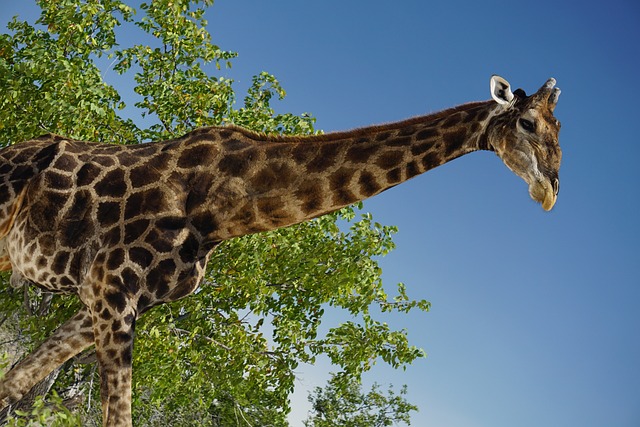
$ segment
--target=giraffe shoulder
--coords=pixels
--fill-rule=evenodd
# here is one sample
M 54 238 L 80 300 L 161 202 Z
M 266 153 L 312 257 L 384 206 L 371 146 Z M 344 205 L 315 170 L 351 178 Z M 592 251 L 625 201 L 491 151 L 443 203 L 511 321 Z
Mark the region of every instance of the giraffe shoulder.
M 60 140 L 42 137 L 37 139 L 9 146 L 0 150 L 0 240 L 8 234 L 22 206 L 28 186 L 32 179 L 52 163 L 60 151 Z

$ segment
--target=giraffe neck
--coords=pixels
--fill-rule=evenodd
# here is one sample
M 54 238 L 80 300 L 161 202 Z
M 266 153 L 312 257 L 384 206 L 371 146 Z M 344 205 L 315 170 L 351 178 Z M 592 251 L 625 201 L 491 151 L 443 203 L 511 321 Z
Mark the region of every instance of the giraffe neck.
M 219 160 L 211 162 L 215 171 L 211 175 L 215 181 L 209 187 L 206 203 L 201 206 L 208 211 L 207 221 L 213 221 L 215 232 L 211 236 L 212 240 L 223 240 L 242 235 L 284 227 L 326 214 L 374 195 L 465 154 L 481 149 L 490 149 L 485 131 L 487 123 L 494 114 L 495 102 L 481 102 L 461 106 L 435 114 L 386 125 L 369 127 L 352 131 L 305 137 L 268 137 L 237 128 L 211 128 L 205 131 L 219 134 L 206 137 L 222 141 L 214 145 L 221 148 Z M 211 178 L 201 177 L 199 182 L 211 182 Z

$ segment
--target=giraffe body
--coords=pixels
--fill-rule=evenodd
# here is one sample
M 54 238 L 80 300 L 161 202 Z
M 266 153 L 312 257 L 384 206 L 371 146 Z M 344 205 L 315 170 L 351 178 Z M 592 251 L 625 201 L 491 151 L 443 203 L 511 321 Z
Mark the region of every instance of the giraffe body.
M 531 196 L 548 210 L 555 204 L 561 152 L 558 143 L 559 122 L 552 115 L 559 92 L 551 80 L 530 98 L 520 91 L 512 93 L 506 80 L 493 76 L 491 101 L 468 104 L 438 113 L 391 124 L 317 136 L 301 137 L 270 137 L 232 126 L 201 128 L 175 140 L 129 146 L 97 144 L 48 135 L 0 150 L 0 268 L 12 271 L 12 284 L 33 283 L 48 291 L 77 294 L 85 306 L 0 381 L 0 405 L 13 403 L 57 366 L 95 343 L 101 377 L 104 426 L 130 426 L 131 365 L 135 319 L 151 307 L 184 297 L 194 291 L 203 278 L 209 256 L 219 242 L 238 236 L 279 228 L 314 218 L 374 195 L 455 158 L 477 150 L 495 150 L 505 164 L 528 183 Z

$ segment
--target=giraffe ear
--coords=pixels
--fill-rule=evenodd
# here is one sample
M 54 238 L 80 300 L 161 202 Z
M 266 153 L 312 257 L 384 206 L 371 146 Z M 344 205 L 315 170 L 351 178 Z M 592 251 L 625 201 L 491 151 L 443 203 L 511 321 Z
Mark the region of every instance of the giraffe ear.
M 490 88 L 491 86 L 491 94 L 493 99 L 500 104 L 506 105 L 510 103 L 514 99 L 514 95 L 511 90 L 510 85 L 505 79 L 497 75 L 493 75 L 491 78 Z

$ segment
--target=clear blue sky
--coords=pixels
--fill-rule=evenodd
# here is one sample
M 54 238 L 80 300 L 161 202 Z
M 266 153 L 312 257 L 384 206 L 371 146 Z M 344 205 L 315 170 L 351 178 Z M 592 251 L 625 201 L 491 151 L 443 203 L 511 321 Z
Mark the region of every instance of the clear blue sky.
M 556 208 L 548 214 L 528 198 L 526 186 L 491 153 L 472 153 L 369 200 L 365 206 L 379 222 L 400 226 L 396 250 L 381 262 L 390 290 L 398 281 L 406 282 L 411 296 L 431 300 L 432 312 L 387 319 L 394 328 L 407 328 L 412 341 L 430 354 L 401 373 L 379 364 L 365 380 L 409 386 L 409 400 L 421 407 L 412 425 L 445 427 L 640 426 L 640 301 L 639 198 L 640 170 L 636 163 L 640 155 L 639 124 L 640 7 L 635 0 L 502 2 L 405 0 L 401 1 L 343 0 L 307 1 L 217 0 L 208 17 L 215 44 L 241 54 L 226 75 L 235 79 L 241 94 L 253 75 L 265 69 L 277 76 L 289 94 L 277 107 L 280 112 L 313 113 L 319 129 L 331 131 L 402 119 L 474 100 L 489 99 L 489 77 L 496 72 L 531 93 L 549 77 L 555 77 L 562 92 L 555 114 L 563 123 L 560 139 L 565 158 L 560 172 L 561 190 Z M 307 409 L 304 389 L 322 384 L 329 367 L 322 361 L 315 367 L 299 367 L 300 391 L 294 398 L 293 425 L 299 425 Z M 17 13 L 32 16 L 32 3 L 0 0 L 3 21 Z

